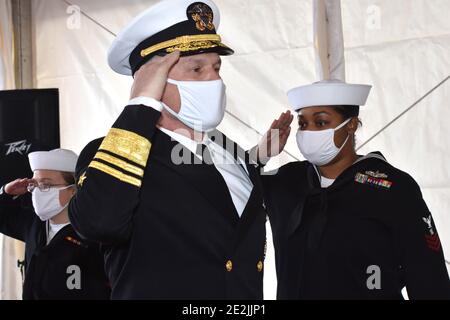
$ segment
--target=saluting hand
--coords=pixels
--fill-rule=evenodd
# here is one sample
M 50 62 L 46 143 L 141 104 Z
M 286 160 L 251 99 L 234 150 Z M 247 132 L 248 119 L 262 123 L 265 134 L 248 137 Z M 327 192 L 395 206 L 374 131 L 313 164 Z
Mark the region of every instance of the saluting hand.
M 161 100 L 165 89 L 169 73 L 173 66 L 179 61 L 180 55 L 180 51 L 176 51 L 163 57 L 155 57 L 150 61 L 141 67 L 134 75 L 134 81 L 131 93 L 131 99 L 142 96 L 153 98 L 159 101 Z
M 30 179 L 18 179 L 12 182 L 11 182 L 6 185 L 4 190 L 8 195 L 15 196 L 20 196 L 26 193 L 27 193 L 27 188 L 30 183 L 34 181 Z
M 288 112 L 282 113 L 278 119 L 274 120 L 270 128 L 260 141 L 258 145 L 258 157 L 260 161 L 264 163 L 268 161 L 272 157 L 279 155 L 283 151 L 285 147 L 291 131 L 291 124 L 294 118 L 290 111 L 286 111 Z

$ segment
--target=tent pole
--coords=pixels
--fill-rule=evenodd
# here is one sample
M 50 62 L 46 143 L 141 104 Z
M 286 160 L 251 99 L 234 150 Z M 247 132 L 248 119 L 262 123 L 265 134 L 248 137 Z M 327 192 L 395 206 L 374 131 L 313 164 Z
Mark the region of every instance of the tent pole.
M 16 89 L 30 89 L 34 87 L 34 83 L 32 56 L 32 27 L 31 0 L 11 0 L 12 10 L 13 29 L 14 49 L 14 68 Z M 23 261 L 25 256 L 25 244 L 17 240 L 15 242 L 15 251 L 18 261 Z
M 14 33 L 14 49 L 16 89 L 28 89 L 33 88 L 33 75 L 32 52 L 32 19 L 31 0 L 12 0 L 13 27 Z

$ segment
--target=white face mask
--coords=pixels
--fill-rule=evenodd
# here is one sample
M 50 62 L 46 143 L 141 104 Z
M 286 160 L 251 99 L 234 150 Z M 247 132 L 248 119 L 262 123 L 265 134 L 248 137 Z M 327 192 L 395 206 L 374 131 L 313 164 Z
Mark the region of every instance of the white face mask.
M 60 191 L 67 189 L 75 185 L 71 185 L 66 187 L 60 188 L 52 188 L 45 192 L 41 191 L 39 188 L 35 188 L 32 193 L 32 201 L 35 212 L 39 217 L 43 221 L 47 221 L 54 217 L 61 212 L 68 206 L 69 202 L 65 205 L 61 205 L 59 198 Z
M 299 130 L 297 134 L 297 143 L 300 150 L 304 157 L 311 163 L 318 166 L 323 166 L 329 164 L 341 151 L 349 140 L 350 136 L 349 135 L 341 147 L 341 148 L 336 147 L 334 140 L 334 133 L 348 124 L 352 120 L 350 118 L 336 128 L 318 131 L 305 131 Z
M 226 99 L 226 87 L 222 80 L 204 81 L 178 81 L 170 79 L 167 82 L 177 86 L 180 94 L 181 102 L 181 107 L 179 113 L 177 113 L 163 103 L 163 107 L 172 115 L 189 127 L 197 131 L 204 132 L 209 132 L 215 130 L 222 121 L 225 115 Z

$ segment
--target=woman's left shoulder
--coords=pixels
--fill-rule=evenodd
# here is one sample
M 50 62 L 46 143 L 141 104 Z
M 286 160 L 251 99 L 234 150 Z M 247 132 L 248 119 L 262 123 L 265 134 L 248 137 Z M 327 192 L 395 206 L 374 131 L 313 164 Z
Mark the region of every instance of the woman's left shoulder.
M 386 162 L 385 165 L 385 169 L 387 177 L 392 184 L 395 189 L 404 191 L 408 190 L 412 192 L 420 192 L 420 188 L 417 182 L 409 173 L 398 168 L 390 163 Z
M 404 171 L 390 163 L 379 153 L 374 153 L 372 157 L 368 156 L 367 159 L 368 160 L 365 165 L 365 174 L 372 178 L 379 179 L 383 182 L 388 182 L 388 185 L 392 186 L 391 190 L 401 190 L 403 191 L 408 190 L 416 192 L 420 191 L 420 187 L 416 181 L 408 172 Z

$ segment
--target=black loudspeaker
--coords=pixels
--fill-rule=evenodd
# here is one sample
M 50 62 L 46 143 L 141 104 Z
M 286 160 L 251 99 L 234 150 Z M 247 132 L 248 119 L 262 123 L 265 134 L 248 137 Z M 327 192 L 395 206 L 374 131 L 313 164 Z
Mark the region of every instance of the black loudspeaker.
M 28 154 L 35 151 L 49 151 L 60 147 L 59 108 L 59 94 L 58 89 L 43 89 L 41 90 L 22 90 L 0 91 L 0 186 L 19 178 L 31 177 L 32 175 L 28 160 Z

